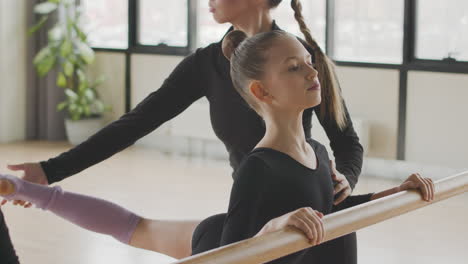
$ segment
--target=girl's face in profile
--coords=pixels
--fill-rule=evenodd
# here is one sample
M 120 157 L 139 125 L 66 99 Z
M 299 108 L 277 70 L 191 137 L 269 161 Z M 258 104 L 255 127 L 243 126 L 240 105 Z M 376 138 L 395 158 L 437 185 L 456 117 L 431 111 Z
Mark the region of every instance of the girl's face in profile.
M 321 101 L 321 88 L 318 77 L 318 73 L 313 67 L 311 55 L 297 39 L 292 35 L 278 38 L 268 52 L 268 61 L 265 66 L 265 74 L 261 81 L 267 91 L 270 95 L 272 99 L 269 103 L 273 107 L 286 110 L 302 110 L 319 105 Z

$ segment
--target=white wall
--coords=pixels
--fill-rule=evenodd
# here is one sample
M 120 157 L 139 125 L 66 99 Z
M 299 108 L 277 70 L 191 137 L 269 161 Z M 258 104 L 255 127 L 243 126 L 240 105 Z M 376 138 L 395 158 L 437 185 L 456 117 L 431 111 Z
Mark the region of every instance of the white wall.
M 106 76 L 106 80 L 102 85 L 98 87 L 98 91 L 105 104 L 112 107 L 111 111 L 105 113 L 104 118 L 107 123 L 118 118 L 125 113 L 125 55 L 121 53 L 105 52 L 97 52 L 95 62 L 90 66 L 89 71 L 91 77 L 95 79 L 102 75 Z
M 212 158 L 227 158 L 227 153 L 223 145 L 216 137 L 211 127 L 208 104 L 207 98 L 203 98 L 193 104 L 185 111 L 175 118 L 164 124 L 156 130 L 137 142 L 138 145 L 149 146 L 156 147 L 163 151 L 202 156 L 208 156 Z M 134 107 L 140 102 L 149 94 L 158 89 L 183 57 L 173 56 L 151 55 L 132 55 L 132 79 L 131 106 Z
M 411 161 L 429 163 L 435 165 L 442 165 L 454 167 L 468 167 L 468 74 L 456 74 L 425 72 L 410 72 L 408 76 L 409 81 L 408 90 L 408 107 L 406 139 L 406 160 Z
M 399 72 L 396 70 L 378 69 L 351 67 L 338 67 L 337 72 L 347 106 L 351 115 L 368 121 L 370 126 L 370 144 L 367 156 L 388 159 L 396 159 L 397 151 L 398 108 L 399 86 Z
M 26 1 L 10 0 L 1 0 L 0 3 L 0 142 L 7 142 L 24 139 L 26 135 L 26 62 L 26 43 L 27 39 L 26 6 Z
M 131 108 L 135 107 L 140 102 L 148 95 L 152 92 L 156 90 L 161 86 L 165 79 L 172 71 L 175 67 L 183 58 L 178 56 L 146 55 L 132 55 L 131 62 L 132 66 L 131 71 L 132 78 L 131 83 L 132 90 L 131 91 Z M 162 148 L 166 141 L 160 136 L 169 135 L 171 127 L 169 123 L 164 124 L 155 131 L 138 142 L 141 145 L 148 145 Z

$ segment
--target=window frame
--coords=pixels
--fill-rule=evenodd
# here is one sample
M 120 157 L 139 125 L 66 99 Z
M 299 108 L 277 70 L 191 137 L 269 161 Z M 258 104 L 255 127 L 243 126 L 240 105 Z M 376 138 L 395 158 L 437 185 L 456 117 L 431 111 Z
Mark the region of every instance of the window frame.
M 345 66 L 368 67 L 375 68 L 392 69 L 405 70 L 442 72 L 453 73 L 468 73 L 468 62 L 442 59 L 440 60 L 433 60 L 417 58 L 415 53 L 416 47 L 416 37 L 417 23 L 416 19 L 417 11 L 417 0 L 404 0 L 403 43 L 403 55 L 402 62 L 394 64 L 390 63 L 374 63 L 355 61 L 334 60 L 337 65 Z M 327 0 L 327 12 L 326 35 L 327 55 L 333 58 L 335 25 L 335 0 Z
M 196 7 L 193 0 L 187 0 L 187 46 L 183 47 L 176 47 L 168 45 L 150 45 L 142 44 L 138 42 L 139 25 L 138 23 L 139 19 L 139 4 L 140 0 L 129 0 L 129 47 L 132 53 L 147 54 L 155 54 L 172 55 L 185 56 L 191 53 L 193 49 L 194 43 L 194 38 L 196 34 L 193 29 L 193 20 L 196 19 Z
M 417 19 L 418 9 L 418 4 L 420 0 L 413 0 L 414 4 L 413 9 L 414 9 L 411 23 L 411 27 L 412 33 L 414 37 L 413 48 L 413 54 L 412 61 L 416 61 L 423 65 L 427 67 L 431 67 L 435 66 L 439 64 L 442 66 L 451 67 L 456 71 L 460 67 L 468 67 L 468 60 L 458 60 L 451 58 L 434 59 L 416 58 L 417 34 L 418 26 Z

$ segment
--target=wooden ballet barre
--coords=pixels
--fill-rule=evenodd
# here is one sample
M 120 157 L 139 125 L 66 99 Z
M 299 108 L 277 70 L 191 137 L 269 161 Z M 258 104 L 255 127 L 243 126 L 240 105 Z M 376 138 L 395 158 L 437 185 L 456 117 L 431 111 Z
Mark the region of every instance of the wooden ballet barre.
M 435 188 L 434 200 L 430 202 L 423 201 L 420 192 L 415 190 L 404 191 L 331 214 L 322 218 L 326 234 L 323 242 L 328 241 L 353 232 L 360 229 L 408 212 L 463 193 L 468 191 L 468 171 L 434 182 Z M 244 240 L 174 262 L 173 264 L 250 264 L 265 263 L 301 250 L 310 247 L 308 241 L 301 232 L 290 228 L 285 229 L 253 238 Z

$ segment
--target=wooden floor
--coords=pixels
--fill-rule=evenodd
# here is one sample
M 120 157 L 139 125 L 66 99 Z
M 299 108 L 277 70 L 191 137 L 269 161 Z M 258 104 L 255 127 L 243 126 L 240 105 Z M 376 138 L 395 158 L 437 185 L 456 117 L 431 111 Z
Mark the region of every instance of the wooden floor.
M 147 217 L 163 219 L 200 219 L 226 210 L 232 181 L 228 161 L 201 160 L 163 155 L 152 149 L 132 147 L 97 165 L 60 183 L 65 190 L 78 192 L 110 200 Z M 453 264 L 468 264 L 468 195 L 463 195 L 365 229 L 358 232 L 359 246 L 359 264 L 415 263 L 434 264 L 444 263 Z M 172 259 L 156 253 L 132 248 L 107 237 L 86 231 L 72 225 L 51 214 L 34 208 L 24 209 L 9 205 L 3 208 L 17 251 L 23 264 L 84 264 L 99 264 L 106 263 L 119 264 L 170 263 Z M 65 143 L 23 142 L 19 143 L 0 145 L 0 173 L 11 173 L 6 168 L 6 164 L 30 161 L 40 161 L 56 155 L 70 147 Z M 362 176 L 355 194 L 381 190 L 399 183 Z

